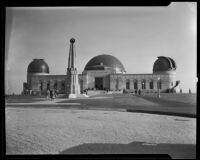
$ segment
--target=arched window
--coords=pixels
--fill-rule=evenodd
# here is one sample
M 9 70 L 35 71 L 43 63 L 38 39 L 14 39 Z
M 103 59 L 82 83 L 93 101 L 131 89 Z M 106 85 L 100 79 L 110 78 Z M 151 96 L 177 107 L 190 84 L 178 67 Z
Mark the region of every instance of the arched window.
M 154 88 L 153 80 L 150 80 L 149 84 L 149 88 L 151 89 L 155 89 Z
M 146 89 L 146 81 L 144 80 L 143 79 L 141 83 L 142 85 L 142 89 Z
M 134 80 L 134 89 L 138 89 L 138 80 Z
M 130 89 L 130 80 L 128 78 L 126 81 L 126 89 Z

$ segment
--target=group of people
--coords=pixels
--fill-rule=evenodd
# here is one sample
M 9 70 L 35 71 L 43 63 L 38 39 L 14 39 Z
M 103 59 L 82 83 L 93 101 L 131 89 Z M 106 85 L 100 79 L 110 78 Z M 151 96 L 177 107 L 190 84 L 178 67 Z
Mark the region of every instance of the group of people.
M 136 88 L 135 93 L 135 95 L 138 95 L 136 94 L 141 95 L 141 90 L 139 89 L 138 91 Z
M 143 92 L 139 89 L 138 91 L 136 88 L 135 93 L 135 95 L 141 95 L 142 93 Z M 124 89 L 123 88 L 123 93 L 130 93 Z M 132 91 L 131 93 L 133 93 Z M 144 92 L 143 93 L 144 95 Z
M 47 89 L 47 94 L 46 92 L 47 98 L 47 99 L 54 100 L 58 95 L 57 94 L 57 90 L 52 89 L 52 90 Z

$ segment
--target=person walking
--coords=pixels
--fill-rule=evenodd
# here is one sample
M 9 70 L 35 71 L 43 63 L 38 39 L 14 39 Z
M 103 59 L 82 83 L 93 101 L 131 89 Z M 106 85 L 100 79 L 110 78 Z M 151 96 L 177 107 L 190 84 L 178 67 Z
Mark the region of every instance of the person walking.
M 47 89 L 47 94 L 46 92 L 47 96 L 48 97 L 46 97 L 48 101 L 50 98 L 50 91 L 51 90 Z

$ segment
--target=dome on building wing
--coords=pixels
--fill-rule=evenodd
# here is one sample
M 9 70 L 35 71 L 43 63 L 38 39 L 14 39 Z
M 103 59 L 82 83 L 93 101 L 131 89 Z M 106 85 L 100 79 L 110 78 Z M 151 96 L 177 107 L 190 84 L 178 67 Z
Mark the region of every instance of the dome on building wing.
M 120 73 L 124 73 L 125 71 L 123 64 L 115 57 L 110 55 L 102 54 L 104 55 L 100 55 L 96 56 L 89 61 L 86 65 L 84 70 L 104 70 L 108 68 L 114 69 L 116 72 Z
M 168 71 L 175 71 L 177 67 L 176 63 L 175 62 L 172 58 L 169 57 L 159 56 L 157 60 L 155 62 L 153 66 L 153 73 L 157 72 Z
M 43 73 L 48 74 L 49 72 L 49 68 L 47 64 L 44 60 L 45 59 L 33 59 L 33 60 L 28 66 L 27 72 L 30 73 Z

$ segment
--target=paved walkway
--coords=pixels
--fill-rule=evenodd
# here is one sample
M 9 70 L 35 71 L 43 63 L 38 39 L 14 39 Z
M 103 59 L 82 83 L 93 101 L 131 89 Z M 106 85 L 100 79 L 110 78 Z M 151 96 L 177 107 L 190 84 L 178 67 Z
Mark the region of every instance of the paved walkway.
M 81 103 L 60 103 L 59 102 L 71 100 L 75 100 L 88 99 L 100 99 L 109 98 L 113 98 L 111 97 L 82 97 L 74 99 L 61 98 L 57 98 L 53 100 L 49 100 L 51 99 L 47 100 L 46 98 L 35 98 L 40 100 L 42 101 L 38 101 L 26 103 L 7 103 L 5 104 L 11 106 L 16 105 L 55 105 L 59 103 L 60 106 L 61 105 L 81 105 Z
M 109 98 L 113 98 L 111 97 L 89 97 L 87 98 L 82 98 L 72 99 L 60 98 L 52 100 L 44 100 L 44 98 L 40 98 L 41 100 L 43 99 L 43 101 L 39 101 L 28 103 L 6 103 L 7 106 L 38 106 L 42 105 L 55 106 L 57 105 L 62 106 L 80 106 L 85 109 L 90 110 L 94 110 L 111 111 L 116 111 L 125 112 L 128 110 L 124 108 L 114 108 L 104 107 L 106 108 L 98 107 L 88 107 L 84 105 L 86 104 L 76 103 L 77 102 L 69 103 L 59 103 L 59 102 L 71 100 L 84 99 L 98 99 Z M 75 108 L 73 109 L 77 109 L 79 108 Z
M 196 143 L 196 118 L 190 118 L 171 116 L 155 115 L 139 113 L 109 111 L 81 110 L 57 108 L 47 108 L 35 109 L 37 108 L 8 107 L 6 110 L 6 150 L 7 154 L 38 154 L 81 153 L 139 153 L 143 154 L 148 153 L 169 153 L 174 158 L 193 158 L 195 153 L 195 147 L 193 147 Z M 182 144 L 175 147 L 168 146 L 169 150 L 164 148 L 168 144 Z M 159 145 L 156 147 L 148 148 L 144 147 L 150 145 Z M 135 143 L 136 142 L 142 142 L 140 143 Z
M 65 100 L 66 102 L 66 98 L 58 98 L 60 99 L 48 100 L 39 101 L 28 103 L 6 103 L 6 105 L 56 105 L 57 103 Z M 79 103 L 59 103 L 59 105 L 82 105 Z

